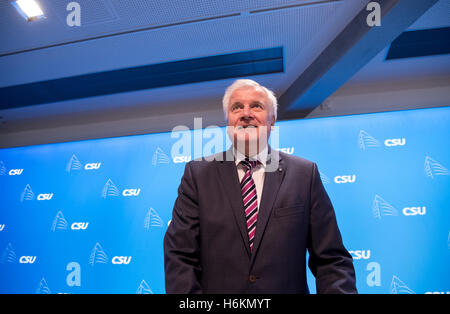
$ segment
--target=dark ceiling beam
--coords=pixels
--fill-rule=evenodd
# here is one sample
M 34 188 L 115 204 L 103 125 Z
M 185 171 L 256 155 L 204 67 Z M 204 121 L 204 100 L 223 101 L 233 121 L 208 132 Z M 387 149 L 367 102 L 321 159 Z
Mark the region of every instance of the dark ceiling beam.
M 368 26 L 367 17 L 372 11 L 368 11 L 365 6 L 357 15 L 344 29 L 279 98 L 279 119 L 303 118 L 312 111 L 340 87 L 374 57 L 439 0 L 377 0 L 381 8 L 381 26 Z

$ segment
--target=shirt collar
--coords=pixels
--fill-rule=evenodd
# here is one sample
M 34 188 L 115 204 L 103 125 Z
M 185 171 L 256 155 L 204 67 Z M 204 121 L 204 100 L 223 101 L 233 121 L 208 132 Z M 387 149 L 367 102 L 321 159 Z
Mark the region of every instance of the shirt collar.
M 250 159 L 253 160 L 258 160 L 262 165 L 265 169 L 266 166 L 268 154 L 268 147 L 267 145 L 264 149 L 255 156 L 250 156 Z M 233 147 L 233 150 L 235 158 L 235 162 L 236 166 L 243 160 L 245 160 L 247 157 L 239 151 L 237 150 Z

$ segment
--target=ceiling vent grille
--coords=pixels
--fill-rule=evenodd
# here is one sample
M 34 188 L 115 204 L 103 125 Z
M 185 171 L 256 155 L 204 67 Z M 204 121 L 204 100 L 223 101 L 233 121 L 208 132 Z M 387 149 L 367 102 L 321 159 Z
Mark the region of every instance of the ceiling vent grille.
M 417 30 L 404 32 L 392 42 L 386 57 L 386 60 L 400 59 L 407 58 L 428 56 L 448 54 L 450 53 L 450 27 L 440 28 Z
M 183 60 L 142 66 L 102 72 L 13 86 L 0 88 L 0 109 L 5 109 L 97 96 L 178 85 L 239 77 L 284 72 L 283 47 L 272 48 L 263 49 Z

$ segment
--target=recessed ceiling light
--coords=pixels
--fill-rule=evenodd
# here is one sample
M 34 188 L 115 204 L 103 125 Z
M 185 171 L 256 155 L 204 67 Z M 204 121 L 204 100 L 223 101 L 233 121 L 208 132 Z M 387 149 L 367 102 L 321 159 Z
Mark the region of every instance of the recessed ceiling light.
M 42 10 L 36 0 L 15 0 L 17 1 L 12 1 L 11 3 L 22 16 L 28 21 L 33 21 L 45 18 L 45 16 Z

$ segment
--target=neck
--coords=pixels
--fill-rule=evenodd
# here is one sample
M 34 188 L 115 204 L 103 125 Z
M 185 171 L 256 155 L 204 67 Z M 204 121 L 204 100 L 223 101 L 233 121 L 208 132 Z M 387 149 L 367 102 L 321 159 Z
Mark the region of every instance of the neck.
M 257 142 L 255 146 L 252 142 L 252 145 L 247 142 L 243 143 L 235 141 L 234 145 L 234 149 L 238 151 L 247 157 L 251 157 L 255 156 L 259 154 L 267 148 L 267 143 L 263 142 L 264 143 Z

